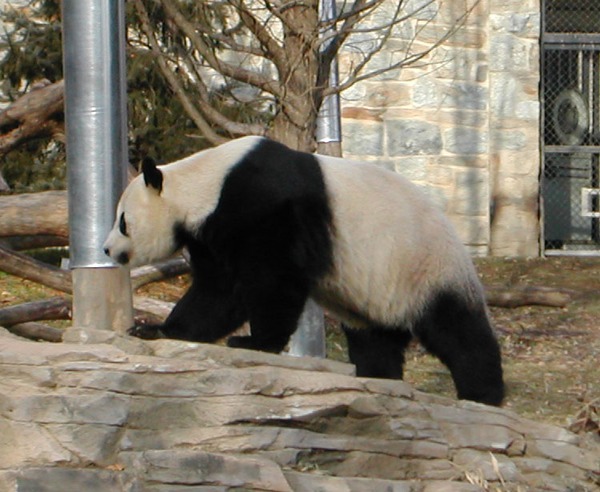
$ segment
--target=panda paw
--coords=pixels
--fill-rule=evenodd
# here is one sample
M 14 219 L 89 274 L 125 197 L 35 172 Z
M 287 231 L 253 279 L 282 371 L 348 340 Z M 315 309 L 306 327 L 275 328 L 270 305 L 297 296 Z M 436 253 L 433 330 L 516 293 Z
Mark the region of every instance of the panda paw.
M 256 344 L 254 339 L 250 336 L 230 336 L 227 341 L 227 345 L 232 348 L 236 348 L 255 349 Z
M 127 334 L 141 339 L 150 340 L 154 340 L 162 338 L 166 338 L 160 329 L 160 325 L 137 325 L 130 328 L 127 332 Z

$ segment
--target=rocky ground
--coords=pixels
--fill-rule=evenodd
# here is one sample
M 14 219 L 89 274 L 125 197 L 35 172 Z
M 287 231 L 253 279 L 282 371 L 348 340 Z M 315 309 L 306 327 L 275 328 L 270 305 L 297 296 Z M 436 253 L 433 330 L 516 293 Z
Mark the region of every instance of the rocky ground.
M 404 382 L 355 378 L 350 365 L 319 359 L 305 359 L 166 340 L 147 342 L 106 332 L 67 330 L 63 344 L 40 343 L 21 340 L 0 329 L 0 490 L 45 492 L 84 491 L 257 491 L 304 492 L 324 491 L 375 492 L 567 491 L 594 492 L 600 483 L 600 445 L 591 434 L 577 435 L 562 428 L 525 419 L 508 410 L 421 393 Z
M 529 306 L 514 308 L 491 308 L 491 316 L 502 344 L 508 393 L 505 406 L 526 417 L 563 426 L 571 425 L 595 405 L 600 407 L 600 278 L 600 258 L 564 258 L 509 259 L 485 258 L 477 260 L 478 270 L 485 285 L 503 287 L 542 286 L 568 292 L 571 299 L 565 307 Z M 438 361 L 426 354 L 416 343 L 407 356 L 406 380 L 420 390 L 453 397 L 454 393 L 452 382 L 447 371 Z M 177 300 L 187 286 L 187 279 L 183 277 L 166 283 L 154 284 L 143 289 L 145 294 L 171 301 Z M 347 361 L 344 339 L 334 320 L 328 319 L 328 356 L 334 360 Z
M 600 446 L 598 404 L 600 385 L 600 260 L 564 259 L 539 260 L 482 260 L 477 263 L 486 285 L 517 286 L 526 284 L 567 289 L 572 300 L 563 308 L 536 307 L 492 308 L 492 316 L 502 341 L 508 390 L 506 406 L 501 410 L 454 400 L 451 382 L 445 369 L 415 345 L 408 360 L 407 383 L 354 379 L 349 365 L 331 361 L 308 360 L 171 341 L 144 342 L 104 332 L 87 335 L 69 329 L 64 344 L 29 342 L 0 330 L 0 490 L 63 491 L 66 482 L 75 490 L 156 491 L 194 490 L 371 491 L 433 492 L 440 491 L 517 491 L 544 490 L 588 492 L 600 489 Z M 0 277 L 0 303 L 6 304 L 57 294 L 5 275 Z M 168 300 L 176 299 L 188 283 L 186 277 L 146 287 L 143 292 Z M 342 360 L 346 357 L 340 333 L 332 325 L 328 336 L 329 358 Z

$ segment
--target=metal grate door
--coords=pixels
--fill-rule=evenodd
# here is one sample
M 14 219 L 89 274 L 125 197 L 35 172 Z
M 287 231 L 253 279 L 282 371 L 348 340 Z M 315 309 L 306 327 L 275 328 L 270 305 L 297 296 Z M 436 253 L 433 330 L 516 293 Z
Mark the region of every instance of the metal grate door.
M 600 0 L 543 0 L 542 67 L 543 72 L 542 85 L 542 140 L 543 157 L 542 200 L 544 243 L 545 254 L 579 254 L 600 255 Z

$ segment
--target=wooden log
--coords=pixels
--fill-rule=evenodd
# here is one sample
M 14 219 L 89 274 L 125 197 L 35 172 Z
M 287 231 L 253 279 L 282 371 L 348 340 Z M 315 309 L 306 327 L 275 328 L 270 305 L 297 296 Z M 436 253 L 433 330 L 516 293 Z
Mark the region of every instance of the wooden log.
M 52 266 L 36 260 L 28 256 L 0 247 L 0 270 L 13 275 L 33 281 L 63 292 L 72 293 L 72 284 L 70 272 Z
M 47 235 L 68 238 L 68 214 L 67 193 L 63 191 L 46 191 L 44 192 L 0 196 L 0 237 L 39 235 Z
M 551 307 L 564 307 L 569 304 L 572 300 L 574 292 L 566 289 L 560 289 L 537 286 L 515 286 L 508 288 L 486 286 L 486 298 L 488 305 L 496 307 L 513 308 L 529 305 L 535 305 Z
M 68 246 L 68 238 L 66 237 L 53 235 L 26 235 L 20 236 L 0 237 L 0 247 L 17 251 L 39 249 L 53 247 L 63 247 Z
M 134 290 L 149 283 L 162 280 L 186 273 L 190 271 L 189 263 L 182 257 L 178 257 L 167 260 L 135 268 L 131 273 L 131 282 Z
M 64 83 L 63 80 L 43 86 L 38 86 L 15 101 L 0 113 L 0 155 L 3 155 L 31 139 L 51 136 L 60 140 L 64 140 L 64 118 L 63 114 L 64 100 Z
M 71 315 L 71 300 L 58 296 L 43 300 L 29 302 L 7 307 L 0 309 L 0 326 L 9 327 L 14 325 L 33 321 L 48 320 L 69 319 Z
M 149 313 L 155 317 L 161 319 L 165 319 L 169 315 L 175 304 L 170 302 L 162 301 L 141 296 L 134 296 L 133 302 L 134 308 L 138 311 Z
M 64 331 L 62 329 L 53 327 L 37 322 L 25 322 L 6 327 L 9 332 L 22 337 L 33 340 L 41 340 L 54 343 L 57 343 L 62 341 Z

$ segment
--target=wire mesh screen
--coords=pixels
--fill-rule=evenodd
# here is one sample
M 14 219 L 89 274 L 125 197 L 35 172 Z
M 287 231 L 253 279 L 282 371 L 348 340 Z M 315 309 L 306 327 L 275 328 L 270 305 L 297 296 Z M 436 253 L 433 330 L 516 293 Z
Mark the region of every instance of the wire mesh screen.
M 598 10 L 599 12 L 598 0 L 544 0 L 545 32 L 564 33 L 597 33 L 599 28 L 598 25 Z
M 599 215 L 600 159 L 600 0 L 545 0 L 543 4 L 544 22 L 543 47 L 543 75 L 542 79 L 544 172 L 542 183 L 545 249 L 566 251 L 585 250 L 600 253 Z

